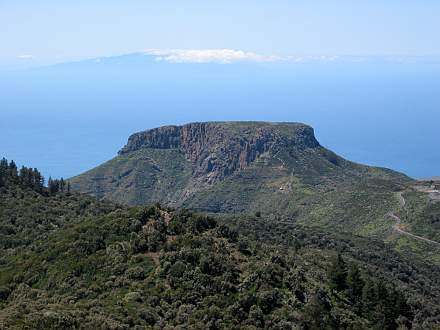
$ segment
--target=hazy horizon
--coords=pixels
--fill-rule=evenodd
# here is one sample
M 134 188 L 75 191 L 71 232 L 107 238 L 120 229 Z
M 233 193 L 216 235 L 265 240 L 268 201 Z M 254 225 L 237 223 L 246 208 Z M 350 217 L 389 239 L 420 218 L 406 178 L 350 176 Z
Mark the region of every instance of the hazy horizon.
M 440 113 L 440 45 L 438 41 L 440 2 L 432 0 L 421 1 L 381 0 L 357 1 L 342 0 L 328 1 L 253 0 L 233 1 L 172 0 L 159 2 L 134 0 L 129 3 L 113 0 L 62 2 L 53 0 L 0 1 L 0 148 L 1 154 L 22 164 L 38 167 L 47 175 L 70 177 L 112 158 L 131 133 L 165 124 L 180 124 L 193 121 L 233 120 L 298 121 L 313 125 L 320 143 L 352 161 L 392 168 L 414 177 L 439 175 L 440 154 L 438 150 Z
M 440 155 L 436 150 L 439 138 L 440 100 L 438 93 L 440 66 L 438 62 L 356 61 L 315 59 L 303 62 L 281 61 L 235 61 L 226 65 L 210 61 L 204 63 L 159 61 L 153 56 L 135 55 L 84 61 L 36 69 L 4 73 L 0 77 L 0 86 L 4 94 L 0 102 L 2 112 L 0 148 L 2 155 L 26 165 L 38 167 L 47 175 L 68 177 L 76 175 L 112 158 L 132 133 L 162 125 L 179 124 L 195 121 L 230 120 L 303 122 L 314 127 L 317 137 L 321 144 L 350 160 L 371 165 L 389 167 L 417 178 L 437 176 Z M 208 53 L 210 59 L 225 55 Z M 197 58 L 206 59 L 206 54 L 196 53 Z M 186 53 L 178 55 L 188 59 Z
M 51 0 L 32 1 L 28 0 L 17 1 L 5 0 L 0 3 L 0 67 L 48 64 L 138 52 L 147 49 L 237 49 L 267 56 L 277 55 L 282 56 L 440 56 L 437 32 L 440 28 L 438 17 L 440 10 L 439 1 L 429 0 L 419 2 L 391 0 L 386 2 L 378 0 L 360 1 L 337 0 L 330 2 L 323 0 L 311 2 L 279 0 L 269 2 L 250 0 L 237 1 L 229 0 L 219 2 L 195 0 L 182 1 L 172 0 L 159 2 L 134 0 L 129 3 L 113 0 L 62 2 Z

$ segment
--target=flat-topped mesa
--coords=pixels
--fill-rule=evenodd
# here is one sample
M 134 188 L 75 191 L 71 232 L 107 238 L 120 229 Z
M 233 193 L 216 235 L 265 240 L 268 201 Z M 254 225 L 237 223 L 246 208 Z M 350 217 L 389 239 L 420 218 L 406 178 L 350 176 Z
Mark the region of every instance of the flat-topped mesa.
M 193 163 L 195 173 L 202 174 L 213 172 L 213 177 L 228 175 L 238 169 L 243 169 L 262 154 L 270 151 L 275 152 L 280 149 L 301 150 L 320 146 L 315 137 L 313 129 L 309 126 L 298 123 L 235 122 L 207 122 L 205 123 L 192 123 L 181 126 L 166 126 L 134 134 L 130 137 L 127 145 L 119 153 L 124 154 L 144 148 L 163 149 L 179 149 L 184 153 L 186 158 Z
M 165 149 L 181 148 L 186 149 L 191 148 L 191 143 L 202 144 L 204 145 L 210 142 L 218 143 L 219 137 L 223 138 L 225 142 L 232 139 L 240 139 L 244 141 L 254 141 L 262 138 L 276 142 L 291 142 L 297 147 L 301 146 L 306 147 L 315 147 L 320 145 L 315 138 L 313 129 L 309 126 L 299 123 L 278 123 L 256 122 L 207 122 L 203 123 L 191 123 L 181 126 L 164 126 L 133 134 L 129 139 L 127 144 L 118 154 L 123 154 L 144 148 Z
M 277 209 L 284 215 L 298 214 L 297 206 L 314 204 L 309 198 L 319 203 L 321 194 L 327 194 L 331 205 L 334 197 L 339 194 L 347 196 L 337 213 L 329 213 L 329 219 L 340 215 L 345 203 L 352 203 L 352 196 L 344 195 L 361 189 L 367 195 L 381 185 L 392 190 L 391 201 L 395 200 L 394 191 L 402 190 L 401 186 L 410 181 L 407 177 L 389 170 L 372 168 L 347 161 L 319 144 L 311 127 L 298 123 L 236 122 L 208 122 L 204 123 L 193 123 L 181 126 L 165 126 L 132 135 L 120 155 L 100 166 L 70 180 L 73 189 L 96 196 L 134 205 L 145 205 L 157 202 L 174 207 L 180 207 L 209 212 L 255 212 L 255 208 L 272 212 Z

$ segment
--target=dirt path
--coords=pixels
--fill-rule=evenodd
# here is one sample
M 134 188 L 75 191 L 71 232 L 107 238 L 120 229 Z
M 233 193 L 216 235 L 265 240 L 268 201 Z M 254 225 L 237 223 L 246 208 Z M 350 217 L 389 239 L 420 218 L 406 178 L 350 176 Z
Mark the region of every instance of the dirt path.
M 396 222 L 393 227 L 393 229 L 399 233 L 413 238 L 419 240 L 433 244 L 440 246 L 440 243 L 420 236 L 404 231 L 401 227 L 401 222 L 402 224 L 401 218 L 397 216 L 394 212 L 390 212 L 386 215 L 396 221 Z M 406 204 L 405 198 L 403 196 L 403 192 L 399 192 L 398 195 L 399 199 L 399 203 L 402 209 L 403 208 L 404 208 Z

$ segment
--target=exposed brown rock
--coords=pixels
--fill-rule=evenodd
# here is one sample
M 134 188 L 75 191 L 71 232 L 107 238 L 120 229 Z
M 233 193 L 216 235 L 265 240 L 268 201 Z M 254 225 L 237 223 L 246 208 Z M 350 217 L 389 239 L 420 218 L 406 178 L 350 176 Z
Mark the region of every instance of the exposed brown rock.
M 193 165 L 195 177 L 207 176 L 206 181 L 213 182 L 247 167 L 261 155 L 270 151 L 274 154 L 280 149 L 287 147 L 291 149 L 302 150 L 306 148 L 314 148 L 319 146 L 312 128 L 303 124 L 291 123 L 270 124 L 266 123 L 248 123 L 244 122 L 236 123 L 232 122 L 226 123 L 208 122 L 210 123 L 193 123 L 182 126 L 166 126 L 134 134 L 130 137 L 127 145 L 119 153 L 124 154 L 144 148 L 171 149 L 180 149 Z

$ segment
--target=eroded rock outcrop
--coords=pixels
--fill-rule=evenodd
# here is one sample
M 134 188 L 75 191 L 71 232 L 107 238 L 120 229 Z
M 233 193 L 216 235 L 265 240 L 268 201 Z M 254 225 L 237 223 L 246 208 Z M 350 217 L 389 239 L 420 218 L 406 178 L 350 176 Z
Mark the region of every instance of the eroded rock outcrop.
M 218 122 L 211 122 L 207 123 L 193 123 L 182 126 L 166 126 L 134 134 L 130 137 L 127 145 L 119 153 L 124 154 L 144 148 L 169 149 L 180 149 L 192 164 L 195 177 L 207 176 L 207 181 L 215 181 L 247 167 L 261 155 L 270 152 L 275 155 L 278 150 L 284 149 L 299 150 L 318 147 L 319 145 L 314 135 L 313 129 L 307 125 L 295 123 L 282 123 L 276 124 L 262 123 L 230 122 L 226 123 Z

